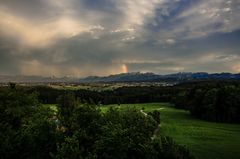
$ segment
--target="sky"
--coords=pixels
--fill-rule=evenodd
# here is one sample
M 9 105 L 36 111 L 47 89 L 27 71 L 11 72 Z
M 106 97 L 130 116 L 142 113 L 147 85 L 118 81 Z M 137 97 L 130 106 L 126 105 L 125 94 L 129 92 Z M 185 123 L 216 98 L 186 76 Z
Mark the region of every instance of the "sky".
M 97 75 L 101 76 L 113 74 L 132 72 L 151 72 L 159 74 L 164 74 L 180 72 L 225 72 L 240 73 L 240 0 L 0 0 L 0 75 L 29 75 L 52 76 L 68 76 L 83 77 L 93 75 Z

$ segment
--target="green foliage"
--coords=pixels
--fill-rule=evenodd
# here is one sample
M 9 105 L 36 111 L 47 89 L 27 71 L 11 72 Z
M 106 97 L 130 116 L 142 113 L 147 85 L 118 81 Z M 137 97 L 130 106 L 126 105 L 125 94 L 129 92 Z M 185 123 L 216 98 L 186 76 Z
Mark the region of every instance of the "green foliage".
M 151 115 L 145 116 L 143 113 L 136 109 L 131 108 L 121 109 L 111 107 L 102 113 L 98 107 L 87 104 L 82 104 L 79 103 L 71 108 L 73 108 L 72 112 L 68 118 L 70 125 L 65 125 L 64 122 L 60 122 L 61 126 L 65 128 L 62 131 L 64 140 L 58 143 L 57 158 L 88 158 L 111 159 L 124 159 L 128 158 L 133 159 L 158 158 L 164 158 L 165 151 L 160 147 L 154 147 L 155 141 L 151 138 L 158 124 Z M 168 147 L 173 151 L 172 159 L 176 159 L 180 158 L 182 150 L 176 151 L 176 144 Z M 159 112 L 156 111 L 153 116 L 159 119 Z M 189 154 L 184 153 L 186 158 L 192 158 Z M 66 100 L 59 100 L 66 103 Z M 157 153 L 160 149 L 162 153 Z M 60 98 L 66 99 L 64 96 Z M 59 106 L 64 105 L 60 103 Z M 168 143 L 164 144 L 168 146 Z
M 61 122 L 63 126 L 69 127 L 71 124 L 71 119 L 70 119 L 74 111 L 75 107 L 77 107 L 79 103 L 79 101 L 75 98 L 74 94 L 70 93 L 64 93 L 63 95 L 59 96 L 57 100 L 58 104 L 58 118 Z
M 175 107 L 175 108 L 180 109 L 186 109 L 186 98 L 187 92 L 186 91 L 182 91 L 180 92 L 175 96 L 173 96 L 171 102 L 174 103 Z
M 169 102 L 174 94 L 175 95 L 179 92 L 178 88 L 173 87 L 153 86 L 129 86 L 125 85 L 120 87 L 112 86 L 117 88 L 115 89 L 104 89 L 106 84 L 99 84 L 98 89 L 87 89 L 83 88 L 77 89 L 59 89 L 55 87 L 41 86 L 33 86 L 21 87 L 22 91 L 29 93 L 34 92 L 38 92 L 39 95 L 38 98 L 41 103 L 48 104 L 54 104 L 58 103 L 57 98 L 62 95 L 71 93 L 78 97 L 81 102 L 86 102 L 92 104 L 92 103 L 97 104 L 99 103 L 104 104 L 112 104 L 137 103 L 160 102 Z
M 149 112 L 148 115 L 152 116 L 153 119 L 159 124 L 160 124 L 160 111 L 154 110 L 153 112 Z
M 16 83 L 9 82 L 9 88 L 13 90 L 14 89 L 16 89 Z
M 191 88 L 188 92 L 184 91 L 185 92 L 180 93 L 174 98 L 173 103 L 174 103 L 176 108 L 181 108 L 185 109 L 190 110 L 191 114 L 198 118 L 200 118 L 206 120 L 217 122 L 224 122 L 239 123 L 240 121 L 240 86 L 231 85 L 223 84 L 224 85 L 213 86 L 215 87 L 210 87 L 207 85 L 200 86 Z
M 240 157 L 239 149 L 240 145 L 240 124 L 233 124 L 210 122 L 206 121 L 197 119 L 191 115 L 188 111 L 177 109 L 172 108 L 174 107 L 167 107 L 163 105 L 159 104 L 159 105 L 165 109 L 160 110 L 161 114 L 161 127 L 160 131 L 161 135 L 165 136 L 169 136 L 173 138 L 175 142 L 181 145 L 186 145 L 192 154 L 198 159 L 239 159 Z M 150 107 L 153 104 L 149 104 Z
M 57 152 L 58 152 L 56 156 L 56 159 L 67 159 L 65 158 L 74 159 L 82 159 L 81 152 L 81 151 L 78 140 L 76 136 L 71 136 L 73 137 L 66 137 L 64 138 L 64 142 L 60 144 L 58 144 L 57 148 Z
M 15 89 L 12 89 L 5 92 L 1 92 L 0 97 L 1 98 L 0 105 L 0 118 L 1 116 L 0 125 L 1 129 L 0 134 L 0 153 L 2 158 L 49 158 L 54 152 L 56 148 L 56 140 L 57 136 L 55 130 L 56 129 L 55 120 L 53 120 L 53 113 L 48 109 L 40 107 L 40 106 L 36 99 L 36 94 L 25 94 L 20 91 Z
M 179 149 L 177 145 L 172 142 L 162 142 L 158 145 L 165 145 L 167 148 L 156 146 L 156 142 L 152 137 L 156 128 L 158 128 L 159 116 L 159 112 L 154 112 L 150 115 L 145 114 L 136 109 L 129 108 L 123 109 L 112 108 L 103 113 L 98 106 L 80 103 L 78 99 L 72 94 L 66 93 L 58 98 L 57 110 L 50 107 L 43 106 L 38 103 L 36 94 L 26 94 L 16 89 L 11 89 L 0 93 L 0 118 L 1 116 L 0 125 L 0 156 L 5 159 L 16 158 L 40 159 L 44 158 L 71 159 L 77 159 L 81 158 L 88 159 L 124 159 L 167 158 L 178 159 L 182 158 L 183 154 L 186 159 L 191 158 L 190 154 L 184 153 L 185 149 Z
M 181 145 L 176 144 L 176 142 L 174 142 L 172 138 L 168 137 L 160 136 L 157 140 L 153 142 L 151 150 L 152 153 L 150 158 L 153 159 L 163 158 L 166 159 L 194 159 L 194 157 L 190 154 L 189 150 L 188 150 L 183 146 L 179 146 Z
M 103 127 L 103 134 L 100 139 L 97 143 L 97 153 L 100 158 L 146 158 L 146 153 L 145 148 L 151 141 L 151 137 L 156 126 L 156 122 L 149 117 L 145 117 L 142 113 L 134 109 L 119 110 L 116 108 L 112 108 L 104 114 L 105 123 Z
M 52 157 L 55 152 L 56 154 L 56 144 L 60 134 L 59 135 L 57 131 L 56 133 L 56 125 L 55 121 L 56 119 L 57 118 L 53 117 L 53 112 L 49 109 L 43 107 L 39 107 L 35 114 L 34 113 L 33 117 L 27 120 L 21 131 L 21 140 L 24 142 L 21 145 L 20 152 L 22 152 L 22 156 L 25 156 L 27 159 L 30 155 L 32 159 L 33 158 L 40 158 L 38 159 L 44 158 L 48 158 Z
M 145 103 L 143 104 L 121 104 L 120 108 L 117 104 L 110 106 L 112 107 L 116 107 L 119 109 L 127 109 L 128 107 L 136 109 L 140 111 L 143 107 L 145 112 L 151 112 L 155 110 L 160 111 L 161 123 L 160 131 L 156 135 L 155 141 L 157 145 L 158 144 L 160 136 L 169 136 L 174 139 L 175 143 L 182 145 L 187 145 L 183 147 L 186 152 L 188 148 L 191 153 L 198 159 L 239 159 L 240 157 L 239 149 L 240 145 L 240 125 L 236 124 L 232 124 L 211 122 L 200 120 L 192 116 L 188 111 L 179 109 L 175 109 L 174 106 L 168 103 Z M 150 144 L 147 148 L 148 152 L 152 152 L 155 158 L 157 154 Z M 102 106 L 102 112 L 105 113 L 108 106 Z M 148 158 L 154 158 L 153 156 Z M 162 156 L 158 158 L 163 158 Z M 182 151 L 178 153 L 182 153 Z
M 36 99 L 36 94 L 29 94 L 31 95 L 23 94 L 23 93 L 16 90 L 11 90 L 7 91 L 4 91 L 0 93 L 0 118 L 2 123 L 6 123 L 10 125 L 12 128 L 17 129 L 21 127 L 23 119 L 30 117 L 37 107 L 39 105 L 37 100 Z

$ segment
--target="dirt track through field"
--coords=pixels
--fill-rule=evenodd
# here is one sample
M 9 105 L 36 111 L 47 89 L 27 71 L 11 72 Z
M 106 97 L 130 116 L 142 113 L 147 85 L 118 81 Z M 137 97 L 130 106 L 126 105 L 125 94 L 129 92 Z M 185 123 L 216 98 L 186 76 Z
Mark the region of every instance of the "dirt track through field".
M 159 124 L 156 129 L 155 129 L 152 137 L 151 138 L 153 141 L 155 139 L 160 129 L 161 125 L 162 124 Z M 149 115 L 147 113 L 142 110 L 139 111 L 146 116 Z M 165 108 L 160 108 L 156 110 L 161 110 Z

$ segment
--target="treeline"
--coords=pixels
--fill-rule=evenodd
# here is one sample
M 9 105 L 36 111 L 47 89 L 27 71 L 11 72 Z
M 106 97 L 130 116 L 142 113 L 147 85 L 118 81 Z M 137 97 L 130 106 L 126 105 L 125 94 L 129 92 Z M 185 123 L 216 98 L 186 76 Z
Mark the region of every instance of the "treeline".
M 143 87 L 138 86 L 134 87 L 122 87 L 114 90 L 104 91 L 97 91 L 81 89 L 77 90 L 67 90 L 55 89 L 50 87 L 44 86 L 20 87 L 19 85 L 19 90 L 20 88 L 23 92 L 30 93 L 36 92 L 40 95 L 38 97 L 41 102 L 41 103 L 50 104 L 55 104 L 57 101 L 57 97 L 65 93 L 73 93 L 77 97 L 83 102 L 98 104 L 102 104 L 106 105 L 111 104 L 140 103 L 159 102 L 168 102 L 171 100 L 172 96 L 178 94 L 179 90 L 178 89 L 174 89 L 171 87 L 163 87 L 159 86 L 155 87 L 154 86 L 148 87 L 147 86 Z
M 45 86 L 41 86 L 23 87 L 18 86 L 18 90 L 19 89 L 26 93 L 31 93 L 35 92 L 38 94 L 38 98 L 41 103 L 48 104 L 53 104 L 57 103 L 57 98 L 61 95 L 65 93 L 72 93 L 84 103 L 99 104 L 105 104 L 103 105 L 112 104 L 139 103 L 160 102 L 170 102 L 174 104 L 176 108 L 180 108 L 190 110 L 191 114 L 196 117 L 202 119 L 210 121 L 219 122 L 223 122 L 240 123 L 240 113 L 239 109 L 240 105 L 240 91 L 239 93 L 240 82 L 234 81 L 197 81 L 195 82 L 189 82 L 178 84 L 180 85 L 166 87 L 156 86 L 157 87 L 151 86 L 147 87 L 147 86 L 142 87 L 138 86 L 134 87 L 123 87 L 113 90 L 109 91 L 105 91 L 79 90 L 64 90 L 56 89 L 49 87 Z M 1 89 L 8 89 L 6 88 L 0 88 Z
M 240 123 L 240 87 L 239 83 L 224 83 L 218 82 L 220 83 L 198 83 L 200 84 L 193 83 L 192 85 L 188 85 L 186 90 L 179 92 L 177 96 L 174 97 L 172 101 L 175 105 L 176 109 L 177 108 L 185 109 L 190 111 L 192 115 L 198 118 L 210 121 L 221 122 Z
M 46 106 L 40 104 L 37 99 L 37 94 L 31 94 L 25 93 L 17 89 L 13 88 L 9 90 L 0 91 L 0 158 L 5 159 L 19 158 L 38 159 L 46 158 L 61 159 L 126 159 L 191 159 L 193 158 L 185 148 L 176 144 L 171 138 L 161 136 L 155 139 L 152 138 L 154 131 L 157 127 L 160 121 L 160 116 L 159 112 L 154 112 L 146 115 L 139 111 L 134 109 L 126 109 L 122 110 L 115 108 L 110 108 L 107 112 L 103 113 L 99 107 L 95 105 L 85 104 L 81 103 L 75 95 L 70 93 L 64 93 L 58 98 L 57 111 Z

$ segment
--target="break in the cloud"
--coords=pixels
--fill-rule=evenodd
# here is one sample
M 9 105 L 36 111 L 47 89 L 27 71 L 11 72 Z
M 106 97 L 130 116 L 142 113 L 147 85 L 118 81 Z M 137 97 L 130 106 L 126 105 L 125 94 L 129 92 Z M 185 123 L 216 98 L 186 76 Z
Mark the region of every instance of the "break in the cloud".
M 239 44 L 240 38 L 240 2 L 237 0 L 212 0 L 210 1 L 200 0 L 90 0 L 18 0 L 13 0 L 9 1 L 0 1 L 0 74 L 46 75 L 44 76 L 54 75 L 59 76 L 70 75 L 80 77 L 90 75 L 104 75 L 132 71 L 147 71 L 164 74 L 182 71 L 232 72 L 240 72 L 240 48 Z

